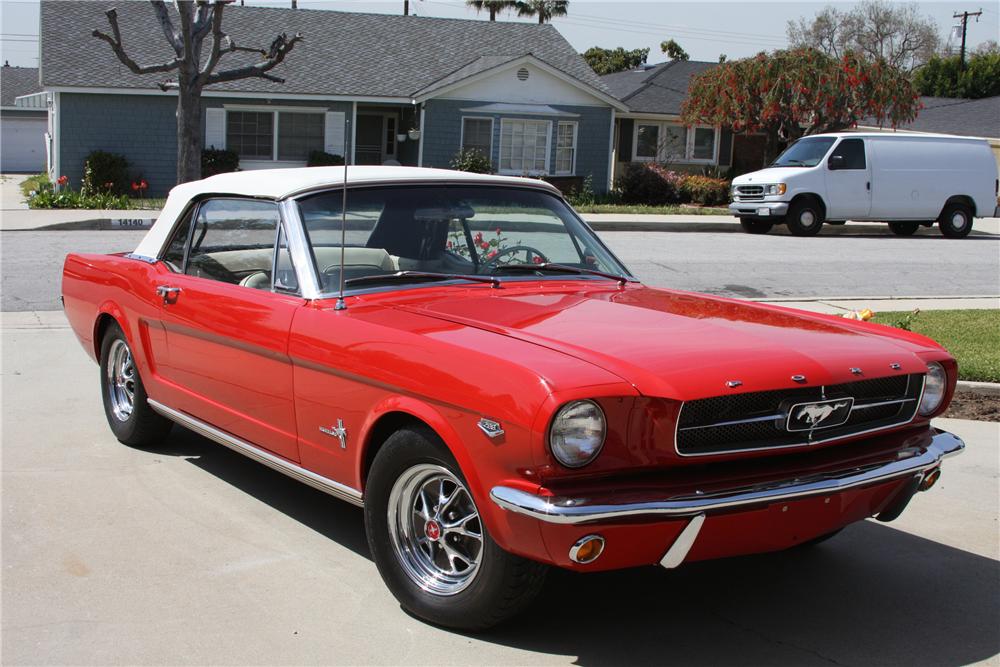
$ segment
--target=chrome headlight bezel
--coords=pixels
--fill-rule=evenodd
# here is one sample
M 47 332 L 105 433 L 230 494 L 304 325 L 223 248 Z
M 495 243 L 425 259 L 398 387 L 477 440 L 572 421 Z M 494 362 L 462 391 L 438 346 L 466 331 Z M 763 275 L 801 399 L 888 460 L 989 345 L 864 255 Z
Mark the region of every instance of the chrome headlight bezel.
M 787 191 L 787 187 L 785 183 L 778 183 L 774 184 L 769 184 L 764 186 L 764 194 L 771 196 L 778 196 L 783 195 Z
M 581 468 L 593 462 L 603 449 L 607 434 L 607 421 L 603 410 L 599 404 L 589 399 L 568 401 L 557 410 L 550 423 L 547 434 L 547 442 L 549 450 L 558 463 L 567 468 Z M 588 442 L 568 442 L 566 436 L 574 430 L 569 420 L 592 420 L 598 421 L 596 429 L 594 424 L 587 426 L 576 426 L 575 429 L 589 431 Z
M 946 370 L 941 363 L 934 361 L 928 361 L 923 390 L 917 412 L 924 417 L 932 415 L 940 408 L 948 389 L 948 378 Z

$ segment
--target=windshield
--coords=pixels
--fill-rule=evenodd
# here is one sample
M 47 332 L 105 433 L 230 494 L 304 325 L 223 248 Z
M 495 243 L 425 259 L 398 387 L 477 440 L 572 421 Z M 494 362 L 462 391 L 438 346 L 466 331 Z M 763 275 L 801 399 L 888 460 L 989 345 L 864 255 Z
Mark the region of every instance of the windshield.
M 420 186 L 356 188 L 348 191 L 344 273 L 345 283 L 355 279 L 405 272 L 385 283 L 427 282 L 417 274 L 454 274 L 457 280 L 463 275 L 496 276 L 506 280 L 525 276 L 594 279 L 591 270 L 630 278 L 629 272 L 559 198 L 540 190 L 503 187 L 426 185 Z M 325 192 L 299 199 L 298 204 L 324 293 L 333 293 L 339 288 L 341 253 L 341 190 Z M 580 273 L 546 270 L 546 263 L 581 269 Z M 377 280 L 354 281 L 355 286 L 376 284 Z M 523 265 L 539 265 L 538 272 L 524 271 Z
M 821 161 L 835 141 L 836 137 L 811 137 L 800 139 L 789 146 L 769 167 L 814 167 Z

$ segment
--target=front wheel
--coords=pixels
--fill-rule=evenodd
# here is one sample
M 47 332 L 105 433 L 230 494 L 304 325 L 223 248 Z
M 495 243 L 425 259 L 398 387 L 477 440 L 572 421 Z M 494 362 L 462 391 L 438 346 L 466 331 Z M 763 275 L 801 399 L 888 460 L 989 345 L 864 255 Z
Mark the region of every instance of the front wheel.
M 102 339 L 100 368 L 102 397 L 107 420 L 112 431 L 119 441 L 130 446 L 147 446 L 157 444 L 171 429 L 171 422 L 157 413 L 149 406 L 144 387 L 129 344 L 121 328 L 116 324 L 111 324 Z
M 429 622 L 462 630 L 483 630 L 521 611 L 539 593 L 547 567 L 504 551 L 491 539 L 459 467 L 442 443 L 427 429 L 403 429 L 393 434 L 379 450 L 373 462 L 365 492 L 365 524 L 370 550 L 383 580 L 404 609 Z
M 766 234 L 772 230 L 773 223 L 755 219 L 741 218 L 740 223 L 744 231 L 751 234 Z
M 946 206 L 939 217 L 939 227 L 941 234 L 947 238 L 963 238 L 969 235 L 972 229 L 973 223 L 973 217 L 972 212 L 968 206 L 960 203 L 954 203 Z
M 898 236 L 913 236 L 920 227 L 920 222 L 890 222 L 889 226 L 892 233 Z
M 786 216 L 786 223 L 789 230 L 794 236 L 816 236 L 820 231 L 824 223 L 822 211 L 818 204 L 812 199 L 804 199 L 794 203 L 790 206 Z

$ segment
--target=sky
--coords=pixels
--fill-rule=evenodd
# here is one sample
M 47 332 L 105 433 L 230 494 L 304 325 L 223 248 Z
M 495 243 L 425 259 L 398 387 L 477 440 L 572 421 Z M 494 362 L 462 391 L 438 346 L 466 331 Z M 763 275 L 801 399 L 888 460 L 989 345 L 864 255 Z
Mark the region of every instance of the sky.
M 854 2 L 798 2 L 790 0 L 781 2 L 719 1 L 683 2 L 663 1 L 571 0 L 568 16 L 554 19 L 553 24 L 577 50 L 583 51 L 592 46 L 636 48 L 650 48 L 649 63 L 665 61 L 659 49 L 659 42 L 673 38 L 685 49 L 693 60 L 717 61 L 721 53 L 732 59 L 786 47 L 786 21 L 803 16 L 810 17 L 829 4 L 848 10 Z M 37 66 L 38 0 L 0 0 L 0 59 L 16 66 Z M 939 26 L 942 39 L 946 39 L 956 21 L 952 17 L 954 12 L 984 10 L 978 23 L 970 19 L 967 40 L 971 48 L 988 40 L 996 40 L 1000 31 L 1000 1 L 993 0 L 982 5 L 959 2 L 917 2 L 920 12 L 933 18 Z M 403 0 L 298 0 L 300 8 L 382 13 L 402 13 Z M 410 0 L 411 13 L 423 16 L 488 20 L 488 14 L 478 14 L 461 0 Z M 290 0 L 245 0 L 247 5 L 268 6 L 290 6 Z M 527 20 L 507 13 L 501 20 Z

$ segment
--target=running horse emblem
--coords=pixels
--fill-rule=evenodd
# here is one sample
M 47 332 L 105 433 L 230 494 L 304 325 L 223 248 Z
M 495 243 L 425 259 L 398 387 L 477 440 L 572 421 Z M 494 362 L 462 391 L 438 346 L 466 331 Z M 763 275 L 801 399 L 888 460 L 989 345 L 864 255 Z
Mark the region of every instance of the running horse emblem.
M 836 412 L 848 406 L 849 402 L 843 401 L 844 402 L 821 404 L 811 404 L 801 407 L 794 418 L 798 421 L 803 421 L 814 429 Z

